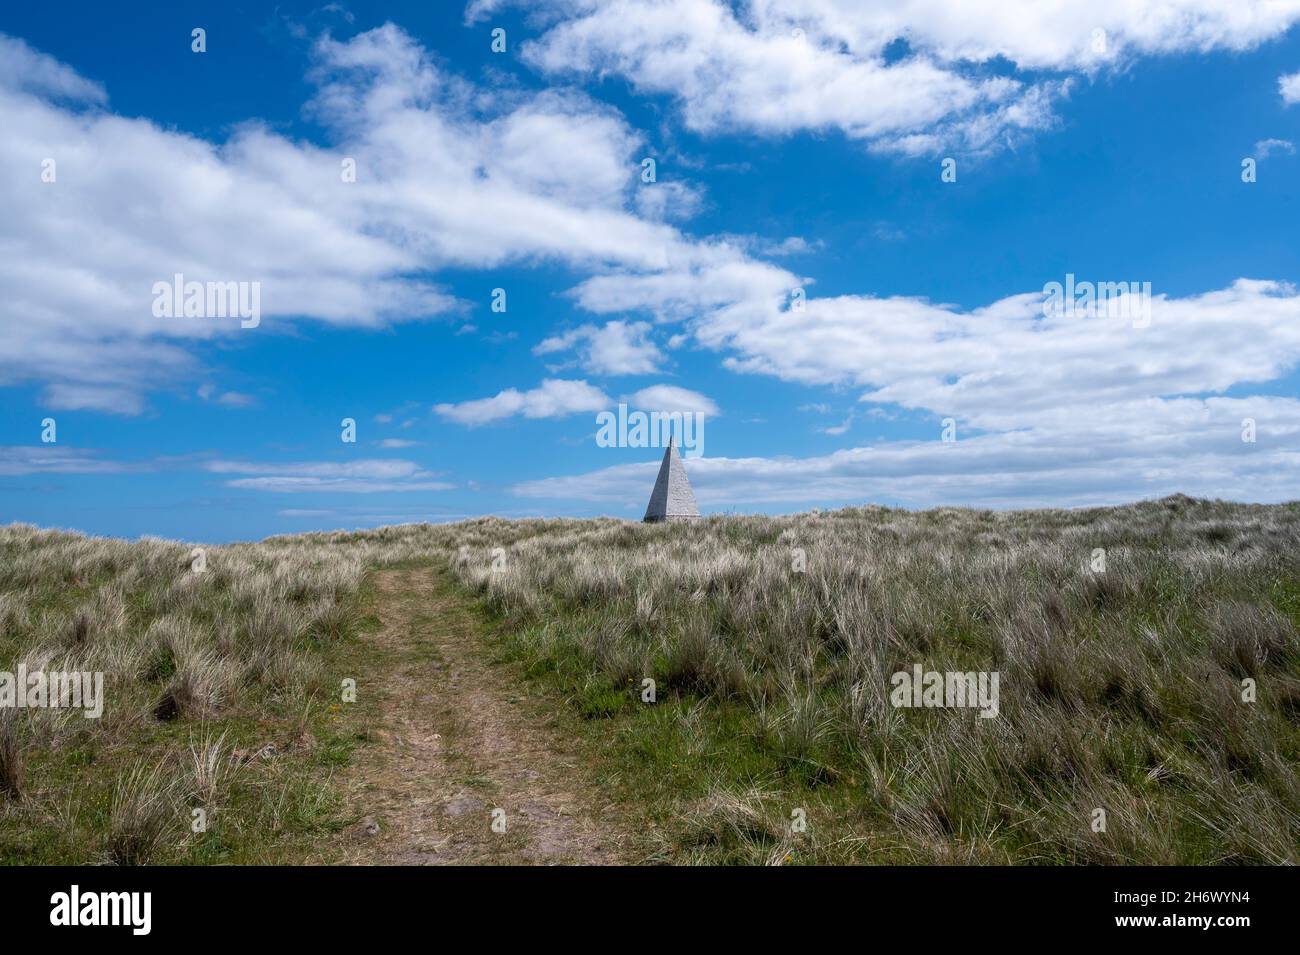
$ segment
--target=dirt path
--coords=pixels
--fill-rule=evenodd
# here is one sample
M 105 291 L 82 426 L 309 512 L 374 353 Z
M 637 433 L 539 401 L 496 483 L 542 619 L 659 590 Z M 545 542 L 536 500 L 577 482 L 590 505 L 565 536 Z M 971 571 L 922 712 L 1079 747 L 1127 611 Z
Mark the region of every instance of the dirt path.
M 363 822 L 349 835 L 346 861 L 365 864 L 532 864 L 628 862 L 628 833 L 615 808 L 603 805 L 563 722 L 574 717 L 536 695 L 510 666 L 492 664 L 480 621 L 433 568 L 378 571 L 375 582 L 381 629 L 366 636 L 375 648 L 373 671 L 358 680 L 359 693 L 375 693 L 378 715 L 371 742 L 354 753 L 348 796 Z

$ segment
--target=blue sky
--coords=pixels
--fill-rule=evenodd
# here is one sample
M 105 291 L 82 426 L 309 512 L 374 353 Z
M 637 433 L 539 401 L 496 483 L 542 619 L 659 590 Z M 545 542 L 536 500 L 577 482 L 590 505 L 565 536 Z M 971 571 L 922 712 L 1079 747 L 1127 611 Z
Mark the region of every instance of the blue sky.
M 596 446 L 596 413 L 615 406 L 706 411 L 704 455 L 687 463 L 703 512 L 775 512 L 863 503 L 1012 507 L 1117 503 L 1179 491 L 1243 500 L 1294 500 L 1300 437 L 1300 228 L 1300 4 L 1162 0 L 1138 16 L 1124 3 L 961 3 L 804 0 L 510 4 L 482 0 L 467 7 L 420 4 L 137 4 L 126 14 L 96 4 L 0 11 L 0 243 L 0 518 L 107 534 L 220 541 L 320 529 L 493 514 L 641 517 L 661 451 Z M 152 286 L 178 272 L 198 281 L 259 282 L 261 321 L 154 316 Z M 1081 281 L 1151 283 L 1149 323 L 1096 314 L 1045 315 L 1043 287 L 1072 273 Z M 356 419 L 357 442 L 340 441 L 341 419 Z M 342 182 L 342 159 L 356 159 L 357 182 Z M 506 290 L 507 311 L 490 310 L 494 288 Z M 206 52 L 191 50 L 193 28 L 206 30 Z M 641 181 L 644 158 L 655 159 L 656 182 Z M 492 52 L 492 30 L 505 30 L 506 52 Z M 45 418 L 56 421 L 57 441 L 41 441 Z M 956 182 L 941 179 L 945 158 L 956 160 Z

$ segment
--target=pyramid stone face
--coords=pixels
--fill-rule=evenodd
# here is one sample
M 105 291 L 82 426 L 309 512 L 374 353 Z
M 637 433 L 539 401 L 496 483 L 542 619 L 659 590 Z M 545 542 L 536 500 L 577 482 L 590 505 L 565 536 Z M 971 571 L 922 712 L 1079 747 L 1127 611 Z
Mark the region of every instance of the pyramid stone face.
M 671 439 L 666 451 L 645 513 L 644 522 L 690 520 L 699 519 L 698 506 L 688 481 L 683 463 L 674 443 Z

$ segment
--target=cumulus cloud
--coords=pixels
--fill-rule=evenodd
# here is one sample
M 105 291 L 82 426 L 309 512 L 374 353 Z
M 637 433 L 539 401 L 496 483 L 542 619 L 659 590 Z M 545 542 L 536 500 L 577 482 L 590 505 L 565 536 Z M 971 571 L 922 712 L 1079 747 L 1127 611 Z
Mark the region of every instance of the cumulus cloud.
M 663 181 L 642 186 L 635 192 L 635 205 L 638 213 L 648 219 L 660 221 L 678 221 L 688 219 L 696 215 L 703 204 L 704 194 L 701 188 L 677 181 Z
M 473 427 L 516 416 L 528 418 L 557 418 L 579 413 L 597 412 L 610 409 L 615 403 L 607 394 L 583 380 L 547 379 L 536 388 L 525 391 L 509 388 L 492 397 L 456 403 L 443 403 L 434 406 L 433 410 L 446 419 Z M 657 384 L 640 390 L 623 398 L 625 402 L 640 409 L 670 412 L 701 412 L 711 416 L 719 414 L 720 410 L 715 402 L 703 394 L 673 385 Z
M 603 375 L 632 375 L 652 373 L 658 369 L 663 354 L 649 337 L 651 326 L 644 322 L 611 321 L 602 326 L 587 324 L 544 340 L 533 349 L 534 354 L 545 355 L 580 348 L 582 365 L 589 373 Z
M 823 243 L 820 239 L 811 242 L 800 236 L 790 236 L 778 242 L 758 242 L 755 249 L 761 254 L 774 257 L 780 257 L 806 255 L 819 250 L 823 247 Z
M 145 388 L 195 376 L 192 342 L 221 335 L 265 333 L 292 319 L 371 327 L 460 308 L 429 276 L 441 270 L 553 261 L 589 274 L 570 291 L 575 305 L 603 319 L 544 340 L 537 354 L 572 352 L 588 375 L 651 374 L 662 367 L 654 322 L 681 322 L 667 342 L 713 348 L 731 370 L 820 387 L 852 388 L 871 409 L 892 405 L 961 423 L 958 445 L 899 441 L 800 461 L 701 459 L 690 466 L 706 501 L 862 500 L 877 494 L 911 502 L 1011 500 L 1090 501 L 1177 489 L 1259 498 L 1296 495 L 1294 402 L 1273 396 L 1235 397 L 1289 374 L 1300 360 L 1300 297 L 1284 283 L 1246 280 L 1200 295 L 1156 296 L 1148 329 L 1098 316 L 1044 317 L 1040 293 L 1011 294 L 973 311 L 906 297 L 817 296 L 811 279 L 752 256 L 807 251 L 798 241 L 779 248 L 742 237 L 689 238 L 635 184 L 644 142 L 617 113 L 574 91 L 492 93 L 447 73 L 411 38 L 392 25 L 316 46 L 309 113 L 326 129 L 330 149 L 286 138 L 254 122 L 216 143 L 108 112 L 106 91 L 20 41 L 0 37 L 0 170 L 0 385 L 42 381 L 49 406 L 139 413 Z M 1146 54 L 1252 47 L 1295 22 L 1299 0 L 1265 4 L 1151 0 L 1138 15 L 1118 0 L 1076 5 L 976 1 L 941 17 L 923 0 L 868 4 L 756 0 L 740 5 L 619 2 L 551 6 L 551 21 L 525 55 L 544 72 L 624 73 L 640 89 L 677 96 L 689 124 L 703 131 L 737 127 L 771 133 L 833 127 L 876 147 L 921 152 L 955 140 L 973 149 L 1046 124 L 1068 77 Z M 449 487 L 410 462 L 361 462 L 358 472 L 325 462 L 283 465 L 217 461 L 232 486 L 268 490 L 423 490 Z M 180 270 L 190 279 L 261 280 L 265 318 L 259 330 L 151 315 L 150 285 Z M 442 417 L 471 427 L 512 417 L 552 418 L 610 408 L 611 398 L 585 380 L 550 379 L 533 388 L 433 408 Z M 617 468 L 596 475 L 525 483 L 519 493 L 615 500 L 632 485 Z M 669 399 L 713 402 L 688 390 L 660 384 L 631 396 L 654 409 Z M 1259 415 L 1259 445 L 1239 441 L 1240 417 Z M 49 468 L 94 466 L 93 457 L 47 458 Z M 57 182 L 40 182 L 40 158 L 58 159 Z M 793 287 L 808 289 L 807 307 L 796 315 L 788 307 Z M 342 158 L 357 160 L 357 182 L 340 180 Z M 1009 76 L 986 68 L 998 56 L 1021 69 Z M 1091 46 L 1094 27 L 1108 31 L 1100 53 Z
M 915 298 L 847 296 L 808 300 L 803 312 L 793 313 L 778 298 L 738 303 L 700 315 L 690 325 L 699 344 L 723 351 L 728 368 L 808 385 L 862 388 L 859 399 L 874 410 L 892 405 L 910 409 L 933 421 L 933 440 L 890 442 L 809 459 L 696 460 L 689 469 L 703 501 L 725 504 L 893 499 L 914 505 L 963 502 L 988 505 L 1116 502 L 1177 491 L 1260 500 L 1300 498 L 1300 401 L 1274 396 L 1225 397 L 1225 391 L 1262 388 L 1300 366 L 1300 292 L 1284 283 L 1242 279 L 1222 290 L 1181 298 L 1155 295 L 1148 319 L 1112 317 L 1097 307 L 1073 317 L 1045 311 L 1042 293 L 1015 294 L 969 312 Z M 523 496 L 615 501 L 643 496 L 642 471 L 629 464 L 588 475 L 523 482 L 515 490 Z M 956 444 L 940 442 L 940 417 L 952 417 L 959 427 Z M 1254 428 L 1257 441 L 1242 440 Z
M 1243 50 L 1282 34 L 1300 18 L 1298 0 L 1173 0 L 1043 3 L 1039 0 L 974 0 L 955 5 L 937 0 L 745 0 L 737 5 L 716 0 L 552 0 L 544 5 L 553 24 L 538 39 L 522 45 L 524 59 L 547 74 L 620 75 L 641 92 L 676 97 L 689 127 L 706 132 L 739 128 L 773 135 L 832 128 L 880 148 L 914 154 L 955 146 L 978 152 L 1053 124 L 1053 103 L 1067 92 L 1067 74 L 1086 73 L 1142 55 L 1222 49 Z M 479 20 L 505 4 L 478 0 L 467 8 L 467 19 Z M 1025 76 L 1009 77 L 985 68 L 999 58 L 1013 63 Z
M 593 412 L 608 408 L 611 400 L 604 392 L 582 380 L 546 379 L 536 388 L 522 392 L 514 388 L 503 390 L 493 397 L 456 403 L 439 403 L 432 409 L 441 416 L 455 422 L 473 427 L 520 415 L 531 419 L 560 417 L 581 412 Z
M 707 310 L 744 301 L 777 299 L 788 296 L 794 288 L 808 283 L 787 270 L 749 257 L 740 245 L 726 240 L 700 242 L 687 253 L 675 249 L 655 271 L 613 270 L 582 281 L 571 292 L 580 307 L 598 314 L 631 311 L 647 311 L 658 321 L 682 321 Z
M 1222 391 L 1232 386 L 1272 381 L 1300 362 L 1300 294 L 1286 283 L 1241 279 L 1225 289 L 1179 299 L 1157 294 L 1151 297 L 1149 327 L 1138 327 L 1146 319 L 1110 317 L 1101 308 L 1075 315 L 1045 314 L 1043 293 L 1016 294 L 969 312 L 911 297 L 840 296 L 808 299 L 802 312 L 790 311 L 779 298 L 741 302 L 699 316 L 690 326 L 699 344 L 727 352 L 724 363 L 735 371 L 766 374 L 803 384 L 865 386 L 864 400 L 953 415 L 981 428 L 1018 427 L 1040 416 L 1155 396 Z
M 740 251 L 697 242 L 637 211 L 633 194 L 642 140 L 614 110 L 572 90 L 494 95 L 441 69 L 418 43 L 391 23 L 344 41 L 324 38 L 314 47 L 309 115 L 325 128 L 330 148 L 286 138 L 257 121 L 240 126 L 222 143 L 108 112 L 103 89 L 21 41 L 0 35 L 0 114 L 6 118 L 0 160 L 0 385 L 42 382 L 47 406 L 139 413 L 148 387 L 175 385 L 198 372 L 189 343 L 220 336 L 270 334 L 290 320 L 368 327 L 447 314 L 463 306 L 429 278 L 443 268 L 485 269 L 511 262 L 553 261 L 614 275 L 645 275 L 671 269 L 706 270 L 744 263 Z M 240 329 L 236 320 L 154 317 L 152 286 L 179 273 L 192 282 L 259 282 L 263 320 L 257 329 Z M 55 182 L 41 182 L 42 158 L 55 160 Z M 355 161 L 355 182 L 344 182 L 344 159 Z
M 254 462 L 238 460 L 219 460 L 207 462 L 204 466 L 207 471 L 219 474 L 248 475 L 229 479 L 224 483 L 229 487 L 280 493 L 306 492 L 367 493 L 449 490 L 456 485 L 432 479 L 434 475 L 412 462 L 398 459 L 362 459 L 348 462 Z
M 1279 77 L 1279 91 L 1284 103 L 1289 105 L 1300 103 L 1300 71 Z
M 958 505 L 1004 507 L 1114 504 L 1177 492 L 1233 499 L 1282 501 L 1296 498 L 1295 468 L 1300 461 L 1300 401 L 1275 398 L 1156 401 L 1115 422 L 1105 412 L 1067 427 L 1035 429 L 961 438 L 951 445 L 935 440 L 890 442 L 804 458 L 698 458 L 687 461 L 688 476 L 702 506 L 716 508 L 745 504 L 790 505 L 877 503 L 885 499 L 909 506 Z M 655 479 L 655 462 L 615 466 L 586 474 L 524 482 L 513 487 L 516 495 L 620 505 L 641 502 Z M 1248 416 L 1259 421 L 1258 444 L 1241 441 L 1241 421 Z
M 720 409 L 712 399 L 700 393 L 681 387 L 665 384 L 658 384 L 639 390 L 627 398 L 627 402 L 635 407 L 649 411 L 658 411 L 670 413 L 681 412 L 699 412 L 709 416 L 716 416 L 720 414 Z
M 0 34 L 0 88 L 42 95 L 52 99 L 104 105 L 108 99 L 107 93 L 101 85 L 82 77 L 74 70 L 50 56 L 34 49 L 21 39 Z

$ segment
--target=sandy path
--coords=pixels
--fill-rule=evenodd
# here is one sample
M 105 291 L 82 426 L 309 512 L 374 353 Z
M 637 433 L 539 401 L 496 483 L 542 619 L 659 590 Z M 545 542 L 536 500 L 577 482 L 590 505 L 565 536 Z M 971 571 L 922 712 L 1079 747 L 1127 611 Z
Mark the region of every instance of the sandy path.
M 433 568 L 378 571 L 375 582 L 381 629 L 365 637 L 375 644 L 374 667 L 358 681 L 359 692 L 377 695 L 378 724 L 371 733 L 374 742 L 355 751 L 349 774 L 349 799 L 364 821 L 349 836 L 346 860 L 364 864 L 597 864 L 629 861 L 626 823 L 614 807 L 603 805 L 575 746 L 564 732 L 564 721 L 576 718 L 531 691 L 512 666 L 492 664 L 480 622 Z

